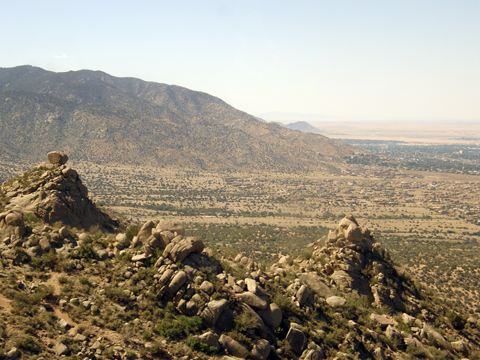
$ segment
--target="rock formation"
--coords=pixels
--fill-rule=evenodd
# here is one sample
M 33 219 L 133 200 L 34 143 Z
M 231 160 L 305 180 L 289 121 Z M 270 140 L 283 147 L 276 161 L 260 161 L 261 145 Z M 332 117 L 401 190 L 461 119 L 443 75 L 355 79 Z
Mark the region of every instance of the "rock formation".
M 48 224 L 60 222 L 64 225 L 80 229 L 88 229 L 93 226 L 99 226 L 111 231 L 119 225 L 107 215 L 101 212 L 88 197 L 88 191 L 76 171 L 66 165 L 68 158 L 66 154 L 58 152 L 49 152 L 48 157 L 49 163 L 43 163 L 17 178 L 2 184 L 0 191 L 7 199 L 4 205 L 5 211 L 0 214 L 0 232 L 2 227 L 1 222 L 4 218 L 13 215 L 20 217 L 26 214 L 32 214 Z

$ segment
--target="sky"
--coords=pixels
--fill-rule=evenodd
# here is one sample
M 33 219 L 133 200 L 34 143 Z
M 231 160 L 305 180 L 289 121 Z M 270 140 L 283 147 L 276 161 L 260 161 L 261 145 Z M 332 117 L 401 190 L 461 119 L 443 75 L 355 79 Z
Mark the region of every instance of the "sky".
M 270 1 L 254 0 L 96 1 L 0 0 L 3 17 L 0 23 L 0 67 L 11 67 L 28 64 L 57 72 L 85 69 L 100 70 L 117 77 L 136 77 L 144 80 L 177 85 L 217 96 L 236 108 L 269 120 L 294 120 L 403 122 L 480 122 L 480 0 L 413 0 L 354 0 Z

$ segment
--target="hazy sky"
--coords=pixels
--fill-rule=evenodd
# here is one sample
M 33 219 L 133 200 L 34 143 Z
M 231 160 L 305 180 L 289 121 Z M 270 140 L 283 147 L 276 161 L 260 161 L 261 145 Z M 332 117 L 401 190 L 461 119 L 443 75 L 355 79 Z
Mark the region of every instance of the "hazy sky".
M 480 1 L 453 0 L 449 1 L 436 0 L 326 1 L 197 0 L 145 1 L 47 1 L 0 0 L 2 19 L 0 23 L 0 68 L 28 64 L 55 71 L 86 69 L 101 70 L 115 76 L 140 78 L 146 80 L 178 85 L 212 94 L 241 110 L 258 115 L 271 112 L 317 114 L 323 119 L 376 120 L 480 121 Z

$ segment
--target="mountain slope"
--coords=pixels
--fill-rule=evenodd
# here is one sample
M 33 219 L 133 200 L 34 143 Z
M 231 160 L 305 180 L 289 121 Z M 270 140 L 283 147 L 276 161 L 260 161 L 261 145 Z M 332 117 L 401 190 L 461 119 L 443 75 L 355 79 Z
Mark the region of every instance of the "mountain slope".
M 312 169 L 322 166 L 322 160 L 333 158 L 338 159 L 353 153 L 354 148 L 318 135 L 294 132 L 277 125 L 264 123 L 245 113 L 235 109 L 216 97 L 176 86 L 154 83 L 131 78 L 117 78 L 102 72 L 85 70 L 65 73 L 56 73 L 29 66 L 22 66 L 10 69 L 0 69 L 0 125 L 4 130 L 0 135 L 0 156 L 36 160 L 43 158 L 46 152 L 59 149 L 75 155 L 75 160 L 163 165 L 210 169 Z

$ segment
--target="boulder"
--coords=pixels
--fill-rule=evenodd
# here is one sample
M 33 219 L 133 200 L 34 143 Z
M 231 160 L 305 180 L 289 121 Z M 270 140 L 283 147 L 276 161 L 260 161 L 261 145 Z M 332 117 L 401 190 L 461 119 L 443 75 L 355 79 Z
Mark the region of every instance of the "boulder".
M 386 360 L 386 357 L 384 352 L 382 348 L 381 347 L 377 347 L 372 353 L 374 360 Z
M 56 151 L 52 151 L 47 154 L 47 158 L 50 163 L 54 165 L 64 165 L 68 161 L 68 157 L 65 153 Z
M 123 233 L 119 233 L 118 235 L 117 233 L 115 240 L 125 248 L 129 246 L 130 245 L 130 241 L 127 236 L 127 235 Z
M 250 353 L 250 358 L 254 360 L 266 360 L 268 357 L 270 353 L 270 344 L 267 340 L 263 339 L 260 339 L 255 342 Z
M 315 293 L 319 296 L 325 299 L 334 295 L 329 286 L 323 281 L 321 277 L 316 274 L 311 272 L 301 274 L 300 279 L 303 282 L 308 285 L 309 289 Z
M 266 296 L 266 292 L 262 286 L 258 284 L 256 280 L 250 278 L 246 278 L 245 281 L 245 283 L 249 292 L 251 292 L 258 296 L 262 296 L 260 297 Z
M 286 339 L 290 346 L 293 352 L 300 355 L 305 348 L 307 344 L 307 339 L 303 332 L 302 331 L 292 327 L 291 326 L 287 334 Z
M 451 345 L 454 350 L 458 352 L 462 353 L 466 356 L 468 356 L 470 352 L 470 346 L 465 342 L 461 340 L 455 342 L 451 342 Z
M 237 298 L 239 299 L 246 304 L 247 304 L 253 308 L 261 310 L 265 310 L 268 305 L 267 301 L 266 301 L 254 294 L 250 292 L 243 292 L 245 293 L 236 294 Z
M 229 337 L 223 334 L 222 334 L 218 340 L 222 348 L 232 355 L 239 358 L 246 358 L 249 354 L 249 352 L 245 346 Z
M 193 237 L 190 237 L 183 239 L 178 242 L 172 242 L 168 244 L 163 253 L 163 258 L 170 258 L 174 262 L 183 262 L 188 255 L 195 252 L 199 253 L 203 251 L 204 247 L 203 243 L 200 239 Z
M 211 347 L 216 347 L 214 348 L 220 349 L 220 345 L 218 341 L 218 335 L 212 332 L 208 332 L 198 336 L 199 341 Z
M 375 313 L 371 313 L 370 318 L 371 324 L 375 327 L 379 327 L 383 329 L 387 328 L 389 326 L 394 326 L 398 323 L 393 319 L 384 315 L 380 315 Z
M 138 233 L 137 235 L 138 239 L 139 242 L 144 243 L 151 235 L 152 234 L 152 230 L 155 226 L 154 222 L 152 221 L 147 221 L 141 228 Z
M 304 305 L 307 301 L 311 293 L 310 289 L 306 285 L 302 285 L 296 294 L 297 301 L 299 302 L 300 306 Z
M 280 326 L 282 319 L 282 312 L 280 308 L 277 304 L 273 303 L 272 303 L 265 309 L 257 312 L 265 323 L 268 326 L 274 330 Z
M 67 346 L 65 344 L 61 343 L 57 343 L 54 348 L 54 350 L 57 356 L 60 356 L 68 354 L 69 350 Z
M 332 296 L 328 298 L 327 297 L 326 301 L 329 306 L 333 308 L 337 308 L 342 307 L 345 305 L 346 301 L 343 297 L 336 296 Z
M 362 240 L 362 232 L 359 226 L 353 223 L 351 223 L 345 231 L 344 234 L 346 239 L 353 242 L 361 242 Z
M 179 271 L 172 279 L 168 287 L 168 291 L 172 296 L 176 294 L 179 289 L 181 288 L 186 281 L 187 280 L 187 276 L 185 272 L 183 271 Z
M 42 251 L 45 252 L 49 252 L 51 248 L 51 245 L 49 241 L 46 237 L 42 237 L 39 241 L 39 245 Z
M 423 330 L 425 333 L 433 338 L 435 343 L 439 346 L 443 347 L 444 349 L 448 349 L 450 345 L 450 343 L 440 334 L 431 327 L 425 323 L 424 322 Z
M 199 289 L 203 291 L 209 295 L 213 294 L 213 293 L 215 290 L 214 286 L 211 282 L 207 281 L 203 281 L 199 288 Z
M 207 303 L 205 307 L 201 313 L 200 316 L 203 320 L 204 325 L 207 327 L 213 327 L 218 319 L 220 315 L 227 307 L 229 302 L 225 298 L 220 300 L 214 300 Z
M 373 300 L 373 295 L 372 295 L 368 281 L 360 274 L 349 272 L 342 270 L 335 270 L 333 274 L 331 275 L 331 279 L 336 283 L 341 291 L 349 294 L 355 297 L 367 296 L 369 299 Z
M 23 214 L 19 212 L 11 212 L 5 216 L 4 220 L 7 226 L 22 226 L 26 225 L 24 223 Z

